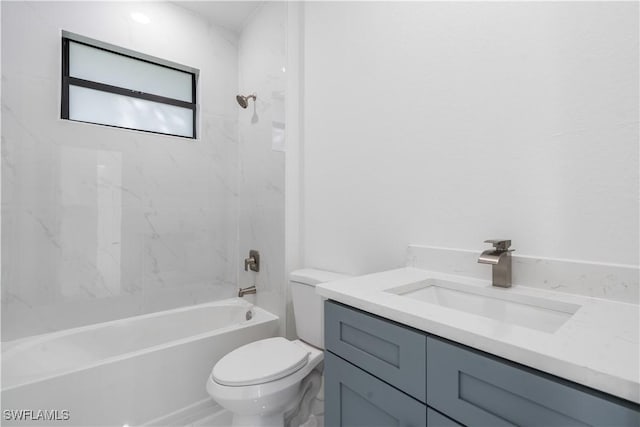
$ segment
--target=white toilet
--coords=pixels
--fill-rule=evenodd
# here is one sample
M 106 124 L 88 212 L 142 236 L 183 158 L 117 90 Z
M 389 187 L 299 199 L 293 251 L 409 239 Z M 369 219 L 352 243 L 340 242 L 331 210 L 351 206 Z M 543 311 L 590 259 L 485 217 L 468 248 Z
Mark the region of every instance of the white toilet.
M 297 426 L 308 418 L 311 402 L 320 389 L 322 378 L 318 368 L 323 359 L 324 340 L 323 335 L 323 311 L 322 298 L 315 293 L 315 284 L 346 278 L 344 275 L 317 270 L 307 269 L 291 272 L 290 281 L 296 328 L 300 340 L 290 341 L 282 337 L 270 338 L 247 344 L 227 354 L 215 365 L 207 382 L 207 390 L 211 397 L 223 407 L 233 413 L 233 426 Z

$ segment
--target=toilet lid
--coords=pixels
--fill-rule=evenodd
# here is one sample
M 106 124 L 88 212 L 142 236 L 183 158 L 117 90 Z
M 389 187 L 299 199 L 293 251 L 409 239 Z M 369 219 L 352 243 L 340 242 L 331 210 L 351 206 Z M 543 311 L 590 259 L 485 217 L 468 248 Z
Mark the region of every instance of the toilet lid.
M 230 386 L 242 386 L 262 384 L 280 379 L 297 371 L 307 364 L 309 352 L 283 337 L 276 337 L 250 343 L 234 350 L 223 357 L 213 368 L 212 375 L 214 381 L 220 384 Z

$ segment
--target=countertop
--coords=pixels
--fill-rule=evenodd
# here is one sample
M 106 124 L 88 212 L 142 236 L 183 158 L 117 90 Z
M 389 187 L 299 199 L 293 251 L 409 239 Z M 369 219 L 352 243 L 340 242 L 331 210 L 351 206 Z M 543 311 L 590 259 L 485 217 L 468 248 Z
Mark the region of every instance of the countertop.
M 639 305 L 515 285 L 500 292 L 543 298 L 582 306 L 559 329 L 551 333 L 527 328 L 389 293 L 384 290 L 430 279 L 439 279 L 462 283 L 466 285 L 491 288 L 491 283 L 481 280 L 412 268 L 401 268 L 317 285 L 316 292 L 322 296 L 409 326 L 572 381 L 640 404 L 640 312 Z

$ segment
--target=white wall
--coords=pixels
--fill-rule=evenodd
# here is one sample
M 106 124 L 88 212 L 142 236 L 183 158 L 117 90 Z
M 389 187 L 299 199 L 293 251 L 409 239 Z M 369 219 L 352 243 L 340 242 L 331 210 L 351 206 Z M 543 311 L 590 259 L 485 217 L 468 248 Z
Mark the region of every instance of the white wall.
M 244 272 L 243 263 L 239 263 L 239 286 L 246 287 L 255 284 L 258 290 L 255 299 L 258 305 L 279 316 L 283 328 L 286 315 L 287 279 L 285 271 L 284 174 L 284 148 L 285 100 L 286 79 L 285 28 L 287 20 L 287 5 L 283 2 L 266 2 L 259 7 L 244 26 L 239 38 L 238 48 L 239 78 L 239 92 L 246 95 L 256 92 L 257 102 L 251 101 L 247 109 L 238 109 L 239 141 L 239 255 L 241 261 L 248 256 L 250 248 L 258 250 L 261 256 L 260 272 Z
M 238 79 L 236 35 L 210 25 L 184 9 L 168 3 L 90 2 L 2 2 L 2 340 L 235 295 L 237 272 L 237 107 L 234 100 Z M 61 29 L 200 69 L 199 88 L 200 138 L 196 141 L 59 120 L 60 93 Z M 147 14 L 152 21 L 145 26 L 129 18 L 134 10 Z
M 511 238 L 519 254 L 637 265 L 639 256 L 638 69 L 638 3 L 578 2 L 401 2 L 305 3 L 304 62 L 304 241 L 305 265 L 353 273 L 363 273 L 404 265 L 406 246 L 410 243 L 480 250 L 486 238 Z

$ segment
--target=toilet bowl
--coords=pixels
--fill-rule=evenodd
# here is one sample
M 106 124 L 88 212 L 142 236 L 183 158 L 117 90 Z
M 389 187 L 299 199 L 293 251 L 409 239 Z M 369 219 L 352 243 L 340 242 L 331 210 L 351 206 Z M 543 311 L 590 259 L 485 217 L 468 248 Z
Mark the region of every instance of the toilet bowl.
M 270 338 L 250 343 L 236 349 L 226 355 L 216 363 L 207 381 L 206 387 L 209 394 L 216 402 L 233 414 L 232 426 L 275 427 L 292 426 L 297 427 L 307 419 L 314 399 L 321 387 L 321 369 L 323 357 L 323 315 L 322 298 L 315 294 L 315 284 L 340 279 L 347 276 L 316 270 L 299 270 L 292 273 L 290 281 L 296 326 L 301 339 L 291 341 L 281 337 Z
M 223 357 L 216 365 L 207 382 L 207 390 L 211 397 L 223 407 L 233 413 L 233 426 L 284 426 L 286 416 L 298 406 L 304 394 L 302 389 L 303 381 L 323 361 L 323 352 L 299 340 L 291 341 L 279 337 L 254 342 L 241 347 Z M 318 373 L 316 383 L 308 386 L 317 393 L 321 379 Z M 245 371 L 250 368 L 250 373 Z

